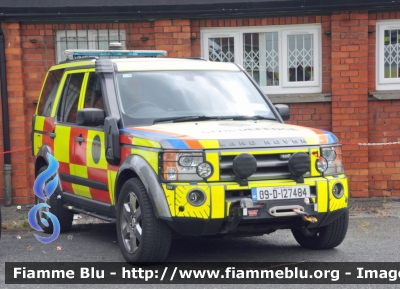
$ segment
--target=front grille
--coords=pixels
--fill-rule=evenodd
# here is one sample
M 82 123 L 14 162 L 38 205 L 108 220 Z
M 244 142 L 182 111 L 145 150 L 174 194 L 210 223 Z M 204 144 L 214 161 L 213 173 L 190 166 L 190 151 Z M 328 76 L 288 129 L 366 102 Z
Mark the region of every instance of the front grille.
M 255 158 L 257 162 L 257 170 L 253 175 L 248 178 L 248 180 L 255 180 L 278 179 L 286 179 L 290 177 L 290 174 L 288 166 L 288 160 L 280 160 L 280 155 L 282 154 L 273 153 L 269 154 L 252 154 Z M 230 181 L 235 180 L 235 175 L 232 168 L 233 166 L 233 161 L 236 155 L 221 155 L 220 158 L 220 181 Z M 309 173 L 308 173 L 303 176 L 309 176 Z

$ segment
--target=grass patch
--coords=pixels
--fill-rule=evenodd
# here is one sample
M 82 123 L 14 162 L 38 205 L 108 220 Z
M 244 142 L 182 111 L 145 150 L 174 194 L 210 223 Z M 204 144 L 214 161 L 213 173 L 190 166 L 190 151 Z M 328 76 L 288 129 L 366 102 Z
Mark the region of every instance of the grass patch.
M 2 227 L 3 230 L 22 229 L 30 228 L 30 225 L 28 221 L 27 216 L 28 215 L 24 214 L 16 221 L 13 221 L 3 222 Z

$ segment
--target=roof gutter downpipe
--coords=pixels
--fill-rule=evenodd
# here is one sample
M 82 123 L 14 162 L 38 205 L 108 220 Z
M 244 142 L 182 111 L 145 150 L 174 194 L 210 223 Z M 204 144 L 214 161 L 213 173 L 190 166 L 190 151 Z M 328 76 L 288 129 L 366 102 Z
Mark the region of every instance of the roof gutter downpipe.
M 3 145 L 4 151 L 10 151 L 10 141 L 9 120 L 8 101 L 7 84 L 6 69 L 5 52 L 5 48 L 4 33 L 0 27 L 0 73 L 1 91 L 2 113 L 3 135 Z M 9 207 L 12 203 L 11 178 L 11 157 L 9 153 L 4 155 L 4 163 L 5 197 L 5 205 Z

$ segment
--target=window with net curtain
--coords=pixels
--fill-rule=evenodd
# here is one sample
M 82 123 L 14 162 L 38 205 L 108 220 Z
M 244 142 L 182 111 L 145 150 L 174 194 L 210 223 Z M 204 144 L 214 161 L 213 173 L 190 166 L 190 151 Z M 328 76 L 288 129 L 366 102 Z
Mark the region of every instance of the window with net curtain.
M 312 27 L 300 27 L 293 25 L 266 29 L 246 27 L 240 28 L 236 31 L 230 29 L 227 34 L 224 29 L 205 30 L 202 41 L 207 43 L 207 48 L 203 44 L 203 57 L 211 61 L 230 62 L 234 62 L 241 65 L 252 77 L 257 84 L 264 88 L 264 91 L 279 91 L 290 90 L 294 91 L 296 87 L 305 90 L 309 87 L 315 92 L 321 91 L 320 44 L 320 30 L 318 26 Z M 262 30 L 252 32 L 252 30 Z
M 377 58 L 376 62 L 377 66 L 376 73 L 377 71 L 377 77 L 376 90 L 396 90 L 400 89 L 400 20 L 387 20 L 385 21 L 377 21 Z

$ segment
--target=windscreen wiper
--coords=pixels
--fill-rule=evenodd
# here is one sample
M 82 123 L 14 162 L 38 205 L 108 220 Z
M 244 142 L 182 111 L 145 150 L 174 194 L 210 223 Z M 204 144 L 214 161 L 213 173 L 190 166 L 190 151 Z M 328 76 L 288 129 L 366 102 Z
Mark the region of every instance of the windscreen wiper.
M 154 119 L 153 124 L 164 122 L 180 122 L 197 121 L 212 120 L 210 119 L 221 120 L 225 120 L 229 119 L 236 120 L 278 120 L 275 118 L 262 116 L 260 115 L 248 116 L 242 115 L 244 116 L 210 116 L 203 115 L 199 116 L 192 116 L 178 117 L 174 117 L 158 118 Z
M 196 121 L 200 121 L 214 119 L 219 119 L 219 117 L 217 116 L 209 116 L 203 115 L 201 116 L 192 116 L 178 117 L 174 117 L 158 118 L 154 119 L 153 124 L 154 124 L 162 122 L 177 122 Z
M 236 116 L 231 118 L 234 120 L 277 120 L 277 119 L 273 117 L 269 117 L 260 115 L 255 115 L 251 116 L 247 115 L 242 115 L 244 116 Z

